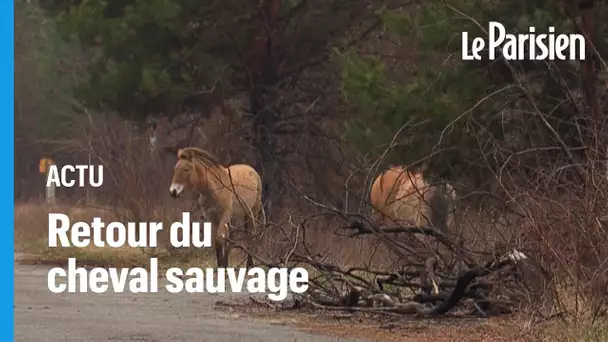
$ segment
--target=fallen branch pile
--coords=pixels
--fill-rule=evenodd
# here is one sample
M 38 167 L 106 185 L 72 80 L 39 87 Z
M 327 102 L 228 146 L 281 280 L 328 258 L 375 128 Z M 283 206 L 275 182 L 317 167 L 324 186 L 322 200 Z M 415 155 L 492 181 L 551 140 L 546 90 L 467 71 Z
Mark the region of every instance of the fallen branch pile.
M 536 263 L 525 254 L 515 249 L 508 251 L 497 251 L 492 255 L 487 255 L 484 261 L 476 264 L 473 257 L 474 253 L 455 243 L 453 239 L 431 228 L 403 227 L 390 227 L 378 228 L 359 220 L 340 230 L 351 232 L 345 236 L 375 235 L 389 248 L 408 261 L 403 269 L 391 272 L 376 270 L 366 267 L 352 267 L 345 269 L 326 261 L 322 255 L 315 254 L 299 232 L 305 232 L 306 222 L 295 228 L 297 234 L 284 234 L 291 237 L 290 248 L 278 262 L 271 262 L 258 255 L 254 256 L 260 263 L 268 267 L 304 267 L 309 270 L 309 290 L 303 294 L 293 294 L 293 302 L 281 304 L 281 309 L 292 309 L 307 308 L 329 310 L 342 310 L 394 315 L 413 314 L 418 316 L 431 317 L 445 314 L 452 310 L 460 303 L 471 302 L 474 313 L 484 316 L 498 314 L 511 311 L 515 302 L 509 299 L 491 298 L 490 295 L 496 287 L 501 287 L 510 282 L 521 282 L 520 273 L 544 277 L 548 274 Z M 435 237 L 438 243 L 457 256 L 462 270 L 455 273 L 456 267 L 452 266 L 437 270 L 437 256 L 425 257 L 423 253 L 413 251 L 411 245 L 397 239 L 394 235 L 402 233 L 409 234 L 425 234 Z M 484 278 L 489 276 L 499 277 L 492 282 Z M 515 285 L 521 290 L 523 286 Z

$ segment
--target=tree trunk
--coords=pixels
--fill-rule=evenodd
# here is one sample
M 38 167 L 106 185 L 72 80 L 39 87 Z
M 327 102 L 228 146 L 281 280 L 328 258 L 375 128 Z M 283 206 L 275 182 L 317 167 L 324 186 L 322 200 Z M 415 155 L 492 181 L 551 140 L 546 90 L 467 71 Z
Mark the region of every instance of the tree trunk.
M 274 124 L 279 115 L 276 109 L 277 95 L 275 87 L 278 81 L 278 63 L 276 54 L 278 13 L 278 0 L 260 0 L 259 4 L 262 20 L 259 33 L 256 38 L 252 71 L 252 87 L 250 91 L 250 104 L 254 133 L 254 142 L 257 153 L 257 163 L 256 167 L 261 173 L 263 185 L 263 201 L 268 221 L 273 213 L 272 203 L 276 201 L 281 191 L 279 182 L 275 155 L 276 151 L 276 138 L 274 134 Z
M 599 168 L 598 172 L 608 176 L 607 164 L 608 164 L 608 159 L 605 140 L 602 135 L 603 127 L 603 122 L 598 104 L 595 90 L 596 76 L 598 71 L 596 61 L 597 57 L 595 51 L 595 27 L 594 0 L 581 0 L 579 3 L 579 8 L 581 19 L 582 32 L 585 37 L 585 50 L 586 54 L 585 59 L 582 63 L 582 87 L 586 102 L 587 118 L 591 124 L 590 126 L 591 134 L 587 148 L 597 152 L 592 152 L 587 156 L 589 164 L 594 168 Z

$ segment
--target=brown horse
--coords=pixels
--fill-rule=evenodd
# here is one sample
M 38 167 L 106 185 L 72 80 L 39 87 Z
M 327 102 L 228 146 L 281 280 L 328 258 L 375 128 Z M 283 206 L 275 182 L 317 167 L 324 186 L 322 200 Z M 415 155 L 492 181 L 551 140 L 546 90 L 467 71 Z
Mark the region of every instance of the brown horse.
M 265 215 L 262 205 L 262 185 L 260 175 L 250 165 L 238 164 L 227 167 L 221 165 L 213 155 L 206 151 L 192 146 L 178 150 L 178 161 L 174 168 L 172 183 L 169 190 L 172 197 L 176 198 L 188 192 L 193 194 L 199 198 L 199 203 L 204 203 L 206 216 L 208 216 L 212 225 L 213 239 L 217 260 L 217 266 L 224 268 L 228 266 L 230 248 L 226 240 L 229 236 L 230 231 L 229 227 L 239 223 L 244 223 L 249 235 L 253 236 L 258 224 L 265 225 Z M 253 260 L 251 254 L 247 251 L 247 268 L 253 267 Z
M 427 183 L 423 177 L 422 173 L 409 171 L 401 166 L 391 166 L 388 170 L 378 176 L 372 185 L 370 196 L 372 206 L 375 210 L 380 223 L 386 226 L 393 225 L 411 225 L 419 227 L 431 227 L 447 233 L 453 223 L 454 218 L 453 211 L 453 206 L 456 199 L 456 192 L 450 184 L 440 184 L 432 185 Z
M 421 173 L 408 171 L 402 166 L 391 166 L 388 170 L 378 176 L 372 185 L 370 196 L 376 222 L 386 226 L 396 225 L 434 228 L 446 234 L 450 233 L 454 222 L 454 206 L 456 198 L 456 192 L 450 184 L 428 184 Z M 425 234 L 414 234 L 425 245 L 430 246 L 431 238 Z M 436 284 L 432 281 L 437 293 Z

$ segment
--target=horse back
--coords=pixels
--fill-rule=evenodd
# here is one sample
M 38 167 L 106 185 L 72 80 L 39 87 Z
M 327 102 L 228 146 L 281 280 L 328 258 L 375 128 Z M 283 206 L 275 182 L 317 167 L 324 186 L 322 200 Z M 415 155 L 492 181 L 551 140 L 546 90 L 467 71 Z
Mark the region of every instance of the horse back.
M 395 220 L 393 208 L 396 200 L 401 192 L 404 180 L 408 178 L 407 171 L 402 167 L 392 167 L 377 177 L 372 185 L 370 196 L 371 203 L 374 209 Z
M 251 166 L 244 164 L 236 164 L 228 167 L 229 181 L 234 192 L 234 199 L 239 203 L 242 201 L 246 206 L 252 210 L 257 209 L 261 206 L 262 185 L 259 173 Z
M 396 222 L 405 221 L 416 224 L 420 223 L 420 216 L 424 215 L 426 198 L 431 194 L 422 174 L 418 172 L 411 172 L 402 166 L 393 166 L 376 178 L 371 190 L 371 199 L 372 205 L 375 209 Z

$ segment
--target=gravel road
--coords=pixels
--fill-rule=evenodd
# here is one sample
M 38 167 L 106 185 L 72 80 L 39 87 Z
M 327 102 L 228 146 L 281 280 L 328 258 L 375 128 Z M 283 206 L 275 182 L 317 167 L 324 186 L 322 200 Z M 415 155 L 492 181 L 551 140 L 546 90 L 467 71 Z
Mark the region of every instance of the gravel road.
M 190 294 L 186 293 L 172 294 L 164 291 L 164 279 L 159 280 L 159 292 L 144 294 L 122 293 L 52 294 L 47 287 L 47 274 L 50 267 L 22 265 L 15 263 L 15 341 L 211 341 L 234 342 L 247 341 L 297 341 L 326 342 L 349 341 L 364 341 L 308 334 L 285 325 L 274 324 L 240 315 L 214 310 L 214 304 L 217 300 L 234 298 L 237 294 Z

